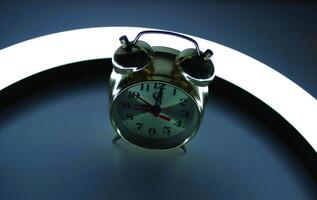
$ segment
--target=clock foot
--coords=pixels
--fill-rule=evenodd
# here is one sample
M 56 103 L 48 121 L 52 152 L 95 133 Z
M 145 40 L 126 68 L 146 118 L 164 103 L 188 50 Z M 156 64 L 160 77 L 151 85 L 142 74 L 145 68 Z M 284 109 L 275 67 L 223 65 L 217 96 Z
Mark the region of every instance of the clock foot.
M 182 146 L 179 147 L 184 151 L 185 154 L 187 151 L 187 150 L 185 146 L 184 145 Z
M 116 135 L 113 139 L 112 141 L 114 144 L 117 140 L 121 139 L 121 136 L 120 135 Z

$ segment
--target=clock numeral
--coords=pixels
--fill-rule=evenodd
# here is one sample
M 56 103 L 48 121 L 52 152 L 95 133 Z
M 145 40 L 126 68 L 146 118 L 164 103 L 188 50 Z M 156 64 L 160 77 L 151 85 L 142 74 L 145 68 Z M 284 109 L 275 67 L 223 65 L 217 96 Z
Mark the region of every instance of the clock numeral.
M 154 128 L 149 128 L 148 131 L 150 135 L 152 135 L 156 134 L 156 129 Z
M 141 83 L 140 91 L 141 89 L 141 91 L 146 90 L 144 91 L 149 91 L 150 87 L 150 84 L 147 84 Z
M 154 83 L 154 89 L 160 89 L 164 90 L 166 85 L 167 84 L 161 83 Z
M 130 91 L 129 90 L 128 97 L 131 98 L 138 98 L 140 95 L 140 93 L 135 91 L 134 92 Z
M 190 117 L 189 116 L 190 112 L 187 110 L 182 110 L 180 116 L 184 118 Z
M 164 127 L 162 132 L 168 135 L 170 135 L 171 129 L 171 127 Z
M 181 98 L 180 101 L 179 105 L 186 106 L 188 102 L 188 99 L 184 98 Z
M 179 120 L 175 123 L 173 124 L 176 125 L 178 127 L 180 127 L 182 123 L 182 120 Z
M 131 113 L 127 113 L 126 116 L 128 119 L 133 120 L 134 119 L 134 115 Z
M 139 130 L 142 128 L 144 124 L 142 123 L 136 123 L 136 129 Z
M 174 88 L 173 93 L 171 94 L 176 95 L 177 88 Z

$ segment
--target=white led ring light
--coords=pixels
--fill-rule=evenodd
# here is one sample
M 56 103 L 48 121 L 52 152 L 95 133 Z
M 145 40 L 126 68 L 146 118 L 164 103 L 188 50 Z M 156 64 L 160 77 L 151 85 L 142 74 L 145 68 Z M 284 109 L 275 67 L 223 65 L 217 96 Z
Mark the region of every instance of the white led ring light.
M 212 59 L 214 64 L 216 76 L 217 76 L 245 90 L 264 102 L 278 113 L 286 120 L 295 127 L 300 134 L 304 137 L 313 148 L 317 152 L 317 103 L 316 99 L 289 79 L 279 73 L 266 65 L 246 55 L 224 46 L 198 37 L 189 36 L 198 42 L 201 50 L 210 49 L 214 52 Z M 0 50 L 0 91 L 3 89 L 16 82 L 32 75 L 58 66 L 87 60 L 107 58 L 111 58 L 114 52 L 120 44 L 118 38 L 122 35 L 126 35 L 130 38 L 134 38 L 141 31 L 148 30 L 148 28 L 122 27 L 104 27 L 100 28 L 89 28 L 63 32 L 40 37 L 16 44 L 7 48 Z M 166 46 L 178 49 L 184 49 L 190 45 L 182 40 L 167 36 L 153 37 L 146 39 L 153 46 Z

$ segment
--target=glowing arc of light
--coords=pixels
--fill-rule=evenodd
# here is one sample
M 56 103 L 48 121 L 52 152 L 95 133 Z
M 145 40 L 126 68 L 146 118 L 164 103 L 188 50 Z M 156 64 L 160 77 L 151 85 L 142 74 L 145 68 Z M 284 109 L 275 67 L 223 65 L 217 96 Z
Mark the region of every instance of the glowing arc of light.
M 250 93 L 265 103 L 277 112 L 293 126 L 297 129 L 300 134 L 306 139 L 316 152 L 317 150 L 317 102 L 315 98 L 293 82 L 281 74 L 264 64 L 244 54 L 219 44 L 200 38 L 187 35 L 196 40 L 202 50 L 211 49 L 214 53 L 212 59 L 215 66 L 216 76 L 228 81 Z M 95 59 L 110 58 L 120 44 L 118 38 L 123 35 L 127 35 L 131 39 L 135 37 L 141 31 L 148 30 L 148 28 L 125 27 L 101 27 L 99 28 L 92 28 L 75 30 L 57 33 L 29 40 L 0 50 L 0 91 L 18 81 L 37 73 L 59 66 L 76 62 Z M 161 36 L 159 37 L 145 37 L 142 39 L 154 46 L 166 46 L 181 50 L 191 47 L 185 41 L 174 37 Z

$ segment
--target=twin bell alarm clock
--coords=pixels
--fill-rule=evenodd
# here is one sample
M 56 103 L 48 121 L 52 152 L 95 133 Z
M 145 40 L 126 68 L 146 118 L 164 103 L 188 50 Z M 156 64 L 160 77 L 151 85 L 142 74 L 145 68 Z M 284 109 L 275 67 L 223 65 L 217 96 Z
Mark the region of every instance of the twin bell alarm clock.
M 208 94 L 208 86 L 214 77 L 214 67 L 210 58 L 213 53 L 208 49 L 204 52 L 200 51 L 199 47 L 196 41 L 191 38 L 181 34 L 165 31 L 150 30 L 140 32 L 132 42 L 125 35 L 119 38 L 121 45 L 115 52 L 112 58 L 113 69 L 110 76 L 110 88 L 109 107 L 111 123 L 117 135 L 113 139 L 114 142 L 121 138 L 137 146 L 148 149 L 164 150 L 179 147 L 186 151 L 184 145 L 194 137 L 199 127 L 202 120 Z M 180 37 L 193 43 L 196 48 L 189 48 L 182 51 L 163 46 L 150 46 L 147 42 L 138 39 L 145 34 L 167 34 L 173 37 Z

